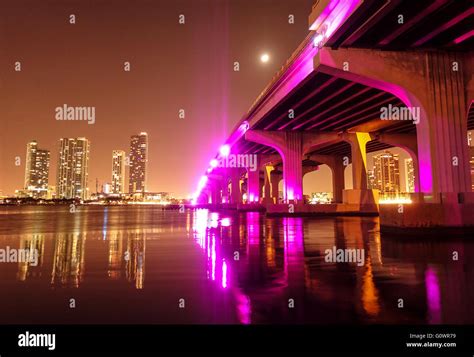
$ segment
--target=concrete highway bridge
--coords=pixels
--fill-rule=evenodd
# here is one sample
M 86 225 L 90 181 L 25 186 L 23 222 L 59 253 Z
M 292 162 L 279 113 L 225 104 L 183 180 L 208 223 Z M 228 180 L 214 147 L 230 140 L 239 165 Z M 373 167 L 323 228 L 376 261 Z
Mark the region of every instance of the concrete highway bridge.
M 210 163 L 199 183 L 195 196 L 195 203 L 242 210 L 264 210 L 270 214 L 292 215 L 305 214 L 380 214 L 382 225 L 397 227 L 474 226 L 474 195 L 472 189 L 469 147 L 467 141 L 467 131 L 474 129 L 474 8 L 469 0 L 321 0 L 315 4 L 309 17 L 309 33 L 286 63 L 255 101 Z M 415 173 L 415 192 L 410 194 L 411 204 L 379 204 L 378 191 L 369 189 L 367 177 L 367 153 L 392 147 L 403 148 L 413 160 Z M 333 204 L 309 206 L 303 198 L 303 176 L 321 165 L 328 165 L 332 172 Z M 353 188 L 344 187 L 344 170 L 351 163 Z M 279 185 L 282 180 L 283 198 L 279 199 Z

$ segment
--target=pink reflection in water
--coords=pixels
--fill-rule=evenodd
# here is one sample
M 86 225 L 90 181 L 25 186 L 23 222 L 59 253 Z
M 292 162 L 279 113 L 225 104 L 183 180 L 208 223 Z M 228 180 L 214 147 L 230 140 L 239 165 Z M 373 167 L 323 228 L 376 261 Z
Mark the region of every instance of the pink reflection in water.
M 211 247 L 211 259 L 210 263 L 211 267 L 211 278 L 214 282 L 215 278 L 216 266 L 216 239 L 215 234 L 212 234 L 211 239 L 212 240 Z
M 429 323 L 435 324 L 439 324 L 441 321 L 441 307 L 440 290 L 439 281 L 435 271 L 433 267 L 428 267 L 425 273 L 425 279 L 427 298 L 428 311 L 428 315 Z
M 295 218 L 289 217 L 283 219 L 284 231 L 284 269 L 285 279 L 287 284 L 293 280 L 298 279 L 305 274 L 301 271 L 304 270 L 304 257 L 303 234 L 303 222 L 302 218 Z
M 211 213 L 209 221 L 209 227 L 212 228 L 217 228 L 218 226 L 218 221 L 219 217 L 218 213 L 214 212 L 212 213 Z
M 248 295 L 244 294 L 238 286 L 232 286 L 231 281 L 232 277 L 231 270 L 231 260 L 224 258 L 220 247 L 220 237 L 217 231 L 213 230 L 211 222 L 219 222 L 219 217 L 218 213 L 209 213 L 208 210 L 196 210 L 194 214 L 193 229 L 195 239 L 199 246 L 205 253 L 207 264 L 207 279 L 218 282 L 219 288 L 230 291 L 234 298 L 236 305 L 236 314 L 240 323 L 246 325 L 252 323 L 251 316 L 252 310 L 251 305 L 251 301 Z M 260 217 L 259 213 L 250 212 L 248 215 L 248 221 L 249 240 L 259 243 L 260 234 Z M 230 217 L 220 219 L 220 223 L 222 227 L 230 226 L 231 222 Z
M 193 227 L 194 236 L 196 240 L 200 247 L 204 249 L 205 245 L 207 227 L 208 223 L 208 210 L 203 209 L 199 209 L 194 212 Z
M 260 238 L 260 213 L 256 212 L 248 212 L 247 215 L 247 227 L 248 243 L 252 245 L 255 244 L 259 244 Z
M 240 323 L 245 324 L 251 324 L 251 301 L 249 297 L 249 296 L 242 294 L 239 289 L 238 291 L 236 288 L 235 292 L 235 296 L 237 304 L 237 315 L 240 322 Z
M 207 262 L 207 279 L 214 281 L 220 281 L 220 286 L 225 289 L 229 286 L 230 276 L 230 266 L 229 264 L 222 255 L 220 249 L 220 237 L 214 229 L 218 227 L 220 221 L 221 226 L 230 226 L 230 218 L 224 218 L 219 221 L 219 214 L 216 211 L 209 214 L 208 210 L 196 210 L 194 214 L 193 229 L 195 239 L 201 249 L 204 250 Z
M 222 280 L 221 284 L 224 289 L 227 288 L 227 264 L 224 258 L 222 261 Z

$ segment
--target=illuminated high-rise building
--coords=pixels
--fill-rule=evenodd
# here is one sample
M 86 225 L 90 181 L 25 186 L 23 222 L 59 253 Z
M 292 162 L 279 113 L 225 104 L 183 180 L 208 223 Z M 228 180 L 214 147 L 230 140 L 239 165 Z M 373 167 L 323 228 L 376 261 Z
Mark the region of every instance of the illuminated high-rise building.
M 399 156 L 388 151 L 384 151 L 384 152 L 373 157 L 374 167 L 374 188 L 379 190 L 383 193 L 393 193 L 400 192 L 399 158 Z
M 111 193 L 116 194 L 121 194 L 125 192 L 125 163 L 126 157 L 125 151 L 119 150 L 113 150 L 112 171 L 112 186 Z
M 404 164 L 405 162 L 405 174 L 406 192 L 414 192 L 415 190 L 415 176 L 413 160 L 410 157 L 409 159 L 405 159 Z
M 88 198 L 89 193 L 88 184 L 88 173 L 90 146 L 89 140 L 85 138 L 61 138 L 59 151 L 57 181 L 57 198 L 64 198 L 68 199 L 77 198 L 84 200 Z
M 375 179 L 374 170 L 368 170 L 367 173 L 368 185 L 368 189 L 375 189 L 376 187 L 375 183 Z
M 129 182 L 129 192 L 134 193 L 145 192 L 146 190 L 147 171 L 148 153 L 148 136 L 146 132 L 143 132 L 138 135 L 134 135 L 131 137 L 130 152 L 130 159 Z
M 45 150 L 38 148 L 38 145 L 36 141 L 30 141 L 27 145 L 24 188 L 28 193 L 28 195 L 38 198 L 46 198 L 48 191 L 48 183 L 50 159 L 50 154 L 49 150 Z

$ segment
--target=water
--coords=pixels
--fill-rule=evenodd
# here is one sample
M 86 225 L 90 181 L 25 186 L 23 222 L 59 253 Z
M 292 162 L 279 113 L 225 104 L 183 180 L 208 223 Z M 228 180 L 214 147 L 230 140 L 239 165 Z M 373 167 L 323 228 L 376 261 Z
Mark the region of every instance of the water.
M 218 214 L 202 210 L 181 212 L 162 210 L 158 207 L 121 206 L 109 207 L 95 206 L 79 207 L 77 213 L 70 213 L 67 206 L 0 207 L 0 248 L 36 248 L 39 252 L 37 267 L 27 263 L 0 263 L 0 323 L 231 323 L 254 324 L 270 323 L 353 324 L 382 323 L 472 324 L 474 320 L 474 261 L 474 241 L 435 237 L 405 240 L 381 235 L 377 217 L 316 218 L 266 218 L 260 213 Z M 365 258 L 362 266 L 355 262 L 326 262 L 325 251 L 334 247 L 341 249 L 363 249 Z

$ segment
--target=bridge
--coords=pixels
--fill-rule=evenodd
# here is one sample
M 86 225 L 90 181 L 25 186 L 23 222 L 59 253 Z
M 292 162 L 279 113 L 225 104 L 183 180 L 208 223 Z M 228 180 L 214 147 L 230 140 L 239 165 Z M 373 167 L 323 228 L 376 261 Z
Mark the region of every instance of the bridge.
M 472 190 L 470 156 L 466 131 L 474 129 L 474 10 L 469 1 L 457 0 L 320 0 L 315 4 L 309 17 L 309 33 L 278 73 L 258 97 L 213 158 L 198 185 L 194 198 L 195 203 L 242 210 L 263 210 L 270 214 L 292 215 L 305 214 L 379 214 L 384 227 L 397 227 L 474 226 L 474 194 Z M 379 204 L 378 191 L 368 188 L 367 169 L 367 153 L 398 146 L 407 152 L 414 162 L 415 192 L 410 194 L 410 204 Z M 303 176 L 326 164 L 332 171 L 333 203 L 328 205 L 309 205 L 303 201 Z M 352 188 L 344 187 L 344 169 L 350 165 L 352 172 Z M 278 188 L 281 181 L 283 186 L 283 200 L 279 200 Z M 381 115 L 384 109 L 389 114 Z

